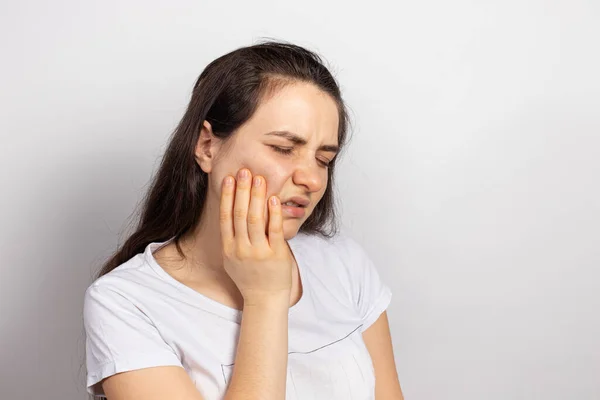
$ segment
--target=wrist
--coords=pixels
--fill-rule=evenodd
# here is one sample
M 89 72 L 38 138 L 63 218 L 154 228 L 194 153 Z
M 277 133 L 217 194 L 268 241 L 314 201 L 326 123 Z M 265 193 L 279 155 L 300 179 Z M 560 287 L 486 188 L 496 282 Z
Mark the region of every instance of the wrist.
M 260 309 L 269 308 L 289 308 L 290 297 L 291 295 L 291 290 L 282 290 L 275 292 L 253 292 L 244 294 L 244 308 L 262 308 Z

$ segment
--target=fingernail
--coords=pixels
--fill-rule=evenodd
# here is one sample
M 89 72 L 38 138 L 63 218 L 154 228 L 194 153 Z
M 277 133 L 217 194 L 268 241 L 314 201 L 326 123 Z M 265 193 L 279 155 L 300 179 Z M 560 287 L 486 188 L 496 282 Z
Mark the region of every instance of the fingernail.
M 277 199 L 277 197 L 272 197 L 270 201 L 273 206 L 276 206 L 278 202 Z
M 244 178 L 244 179 L 248 177 L 248 170 L 244 169 L 242 169 L 239 174 L 240 178 Z
M 261 183 L 261 179 L 259 177 L 255 177 L 253 183 L 255 187 L 259 187 Z
M 230 186 L 233 184 L 234 179 L 230 176 L 229 176 L 225 178 L 225 185 Z

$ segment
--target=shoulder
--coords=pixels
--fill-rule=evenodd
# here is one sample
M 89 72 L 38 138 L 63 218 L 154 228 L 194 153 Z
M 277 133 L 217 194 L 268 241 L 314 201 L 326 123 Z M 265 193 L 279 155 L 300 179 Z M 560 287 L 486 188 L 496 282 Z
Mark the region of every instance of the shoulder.
M 328 258 L 336 258 L 348 265 L 352 265 L 366 257 L 368 257 L 362 245 L 355 239 L 351 236 L 345 233 L 339 233 L 332 237 L 325 237 L 315 234 L 300 233 L 289 242 L 293 245 L 304 250 L 309 250 L 313 255 L 317 255 Z
M 391 297 L 391 291 L 381 278 L 371 258 L 360 243 L 352 237 L 346 234 L 339 234 L 331 238 L 325 238 L 318 236 L 304 234 L 299 236 L 295 245 L 307 250 L 302 252 L 309 265 L 310 272 L 316 277 L 317 286 L 328 292 L 334 291 L 344 294 L 345 298 L 349 300 L 361 319 L 363 328 L 366 329 L 387 306 Z
M 149 330 L 152 320 L 150 311 L 156 303 L 161 301 L 163 297 L 160 292 L 164 290 L 161 286 L 161 281 L 147 262 L 144 253 L 139 253 L 113 270 L 95 280 L 85 291 L 83 302 L 83 320 L 87 332 L 105 337 L 108 331 L 113 331 L 114 335 L 122 331 L 130 332 L 132 326 L 139 331 Z
M 371 264 L 371 260 L 363 248 L 356 239 L 347 234 L 339 233 L 332 237 L 324 237 L 319 235 L 300 233 L 290 242 L 290 244 L 295 253 L 300 253 L 303 259 L 307 264 L 313 274 L 320 276 L 324 280 L 337 281 L 347 288 L 357 285 L 360 281 L 365 271 L 369 270 Z
M 121 303 L 128 302 L 138 305 L 146 299 L 153 296 L 155 291 L 159 289 L 163 283 L 147 258 L 148 247 L 145 252 L 137 254 L 108 273 L 98 278 L 89 285 L 84 294 L 84 309 L 89 309 L 104 302 L 117 302 Z
M 118 266 L 108 273 L 98 278 L 93 282 L 89 286 L 86 291 L 86 297 L 88 297 L 91 293 L 120 292 L 126 287 L 130 285 L 134 282 L 138 282 L 144 274 L 144 268 L 146 268 L 146 264 L 144 254 L 141 253 L 136 255 L 124 263 Z

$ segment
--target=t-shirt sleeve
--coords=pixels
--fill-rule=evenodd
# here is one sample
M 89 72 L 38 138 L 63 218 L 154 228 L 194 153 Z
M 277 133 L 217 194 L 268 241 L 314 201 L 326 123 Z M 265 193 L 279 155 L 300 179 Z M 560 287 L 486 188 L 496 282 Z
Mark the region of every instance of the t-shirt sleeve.
M 181 366 L 181 362 L 175 352 L 162 338 L 157 328 L 143 311 L 123 295 L 109 288 L 93 284 L 85 293 L 83 314 L 86 338 L 87 392 L 94 395 L 103 395 L 104 393 L 99 382 L 112 375 L 123 372 L 144 368 L 160 366 Z
M 372 325 L 387 308 L 391 300 L 392 294 L 391 290 L 382 280 L 376 267 L 369 256 L 361 245 L 357 242 L 349 237 L 345 237 L 344 243 L 345 251 L 348 257 L 351 285 L 351 295 L 362 322 L 361 332 L 363 332 Z

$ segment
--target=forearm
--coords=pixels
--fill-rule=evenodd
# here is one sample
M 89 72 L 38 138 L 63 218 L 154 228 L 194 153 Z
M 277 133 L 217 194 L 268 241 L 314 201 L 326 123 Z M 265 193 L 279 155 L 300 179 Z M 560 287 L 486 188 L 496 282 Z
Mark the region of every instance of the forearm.
M 245 302 L 242 317 L 240 333 L 233 372 L 229 387 L 226 393 L 225 400 L 231 400 L 250 399 L 281 400 L 285 398 L 285 394 L 288 351 L 288 327 L 289 293 L 284 293 L 280 296 L 270 297 L 263 301 Z

